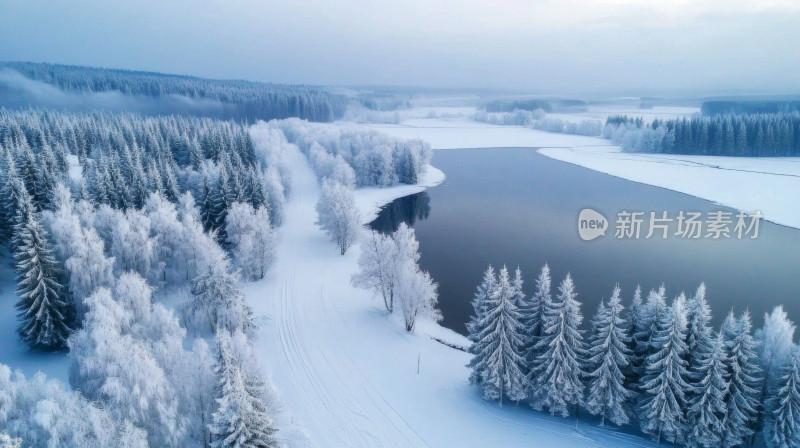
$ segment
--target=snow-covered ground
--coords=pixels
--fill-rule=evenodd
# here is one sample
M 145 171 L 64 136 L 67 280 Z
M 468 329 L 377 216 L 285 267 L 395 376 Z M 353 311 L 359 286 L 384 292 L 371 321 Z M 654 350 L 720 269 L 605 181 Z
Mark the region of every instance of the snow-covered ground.
M 522 405 L 506 404 L 503 408 L 481 399 L 479 389 L 468 384 L 467 354 L 434 341 L 430 335 L 466 346 L 465 338 L 431 323 L 420 324 L 416 334 L 407 334 L 400 323 L 388 318 L 381 303 L 367 292 L 350 287 L 349 278 L 357 270 L 358 246 L 351 248 L 344 257 L 314 224 L 316 215 L 314 208 L 320 189 L 306 158 L 294 148 L 290 156 L 293 186 L 284 221 L 279 230 L 276 262 L 265 280 L 250 284 L 245 291 L 260 324 L 257 348 L 270 365 L 273 381 L 280 391 L 286 411 L 281 419 L 282 435 L 294 446 L 357 447 L 405 447 L 448 446 L 475 447 L 500 446 L 608 447 L 651 446 L 645 439 L 586 422 L 547 416 Z M 364 222 L 368 222 L 385 202 L 441 182 L 445 176 L 433 167 L 418 186 L 357 190 L 356 197 Z
M 765 220 L 800 229 L 800 158 L 745 158 L 623 153 L 618 146 L 586 147 L 577 146 L 570 148 L 543 148 L 538 151 L 546 156 L 623 178 L 688 194 L 748 212 L 761 211 Z
M 466 119 L 419 119 L 405 121 L 399 125 L 369 125 L 372 127 L 399 137 L 423 138 L 436 149 L 510 147 L 542 148 L 538 151 L 546 156 L 626 179 L 684 193 L 748 212 L 759 210 L 767 221 L 800 229 L 800 158 L 745 158 L 624 153 L 606 139 L 550 133 L 517 126 L 500 126 L 481 123 Z M 663 112 L 678 114 L 680 109 Z M 602 113 L 611 113 L 610 108 Z

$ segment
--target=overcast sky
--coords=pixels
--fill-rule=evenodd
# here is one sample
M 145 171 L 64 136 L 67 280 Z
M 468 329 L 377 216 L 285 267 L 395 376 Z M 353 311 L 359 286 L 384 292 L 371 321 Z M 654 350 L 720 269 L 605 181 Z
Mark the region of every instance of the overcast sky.
M 529 90 L 534 93 L 655 93 L 696 91 L 700 93 L 745 92 L 800 93 L 800 1 L 796 0 L 401 0 L 227 0 L 134 0 L 121 2 L 104 0 L 1 0 L 0 5 L 0 60 L 26 60 L 158 71 L 221 78 L 236 78 L 279 82 L 340 85 L 371 84 L 411 86 L 508 88 Z

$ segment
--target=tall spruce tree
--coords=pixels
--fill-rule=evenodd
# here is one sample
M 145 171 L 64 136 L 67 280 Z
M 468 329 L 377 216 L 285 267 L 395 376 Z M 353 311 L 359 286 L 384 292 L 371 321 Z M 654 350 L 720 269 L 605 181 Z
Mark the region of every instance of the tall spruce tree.
M 535 383 L 535 377 L 534 370 L 540 354 L 536 346 L 543 334 L 543 321 L 544 309 L 552 309 L 551 282 L 550 271 L 549 267 L 546 263 L 542 268 L 535 282 L 535 291 L 520 310 L 522 314 L 522 321 L 525 327 L 525 335 L 526 339 L 525 346 L 526 373 L 530 384 Z
M 695 359 L 694 376 L 700 379 L 694 385 L 694 392 L 687 414 L 687 427 L 689 431 L 687 435 L 687 445 L 694 447 L 710 448 L 719 446 L 722 439 L 723 421 L 726 414 L 725 396 L 729 387 L 729 373 L 727 369 L 727 362 L 722 334 L 718 333 L 716 337 L 710 339 L 709 351 L 704 353 L 702 357 Z
M 592 322 L 592 334 L 587 362 L 589 385 L 586 406 L 590 413 L 601 416 L 601 425 L 605 423 L 607 418 L 616 425 L 624 425 L 630 421 L 626 408 L 626 402 L 632 395 L 625 385 L 624 372 L 628 365 L 630 350 L 627 345 L 630 338 L 626 333 L 627 323 L 623 315 L 624 308 L 621 303 L 619 286 L 615 286 L 607 306 L 602 301 Z
M 766 423 L 766 430 L 765 439 L 769 448 L 792 448 L 800 446 L 800 352 L 795 348 L 789 361 L 785 363 L 781 371 L 781 375 L 776 385 L 771 398 L 767 403 L 769 419 Z
M 730 313 L 722 324 L 722 329 L 730 375 L 730 385 L 726 399 L 726 414 L 723 424 L 723 439 L 721 445 L 725 448 L 735 447 L 744 443 L 745 439 L 752 434 L 759 406 L 757 399 L 757 386 L 760 372 L 756 362 L 755 342 L 751 334 L 751 324 L 749 312 L 745 311 L 738 320 Z
M 522 347 L 524 340 L 522 332 L 521 316 L 514 302 L 514 289 L 509 278 L 507 269 L 503 267 L 500 271 L 493 293 L 480 300 L 484 303 L 478 307 L 481 315 L 473 327 L 479 332 L 469 335 L 473 343 L 469 351 L 474 355 L 468 366 L 473 370 L 471 380 L 481 385 L 486 399 L 499 401 L 501 406 L 505 396 L 514 402 L 526 398 L 526 380 L 524 372 L 524 359 L 522 355 Z M 491 274 L 491 270 L 487 270 L 487 276 Z
M 218 409 L 212 416 L 211 432 L 213 436 L 212 446 L 216 448 L 267 448 L 280 446 L 272 419 L 269 415 L 263 402 L 264 385 L 260 380 L 251 376 L 242 368 L 241 363 L 232 352 L 229 333 L 221 328 L 217 333 L 218 343 L 217 363 L 215 367 L 215 373 L 217 377 Z
M 681 294 L 674 302 L 672 307 L 666 309 L 659 315 L 656 330 L 651 339 L 651 344 L 657 350 L 647 358 L 646 375 L 642 381 L 643 398 L 641 416 L 641 429 L 659 442 L 664 438 L 676 443 L 682 440 L 685 420 L 684 411 L 686 404 L 685 396 L 691 387 L 687 381 L 688 375 L 684 358 L 687 350 L 685 341 L 687 324 L 685 295 Z
M 532 406 L 537 409 L 547 408 L 553 414 L 569 415 L 569 407 L 574 406 L 576 410 L 583 400 L 584 390 L 583 382 L 585 350 L 582 333 L 579 328 L 583 319 L 571 275 L 567 274 L 566 279 L 559 285 L 559 294 L 553 302 L 553 309 L 546 309 L 543 318 L 543 336 L 537 343 L 537 349 L 541 352 L 534 373 L 536 382 L 533 388 Z
M 71 329 L 73 313 L 71 302 L 64 297 L 57 262 L 48 240 L 48 236 L 29 203 L 21 209 L 16 232 L 16 246 L 14 254 L 18 286 L 16 292 L 20 298 L 16 305 L 19 319 L 18 333 L 22 341 L 34 348 L 49 349 L 59 349 L 65 347 Z

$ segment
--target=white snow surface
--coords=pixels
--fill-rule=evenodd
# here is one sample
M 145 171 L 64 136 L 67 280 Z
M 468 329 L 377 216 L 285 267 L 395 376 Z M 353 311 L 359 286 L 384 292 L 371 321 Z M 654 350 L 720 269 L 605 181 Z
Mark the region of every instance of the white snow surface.
M 277 230 L 278 244 L 276 261 L 266 279 L 247 285 L 246 294 L 259 323 L 257 349 L 270 366 L 272 379 L 281 394 L 285 409 L 280 419 L 281 434 L 291 446 L 350 447 L 432 447 L 449 446 L 474 447 L 503 446 L 604 447 L 652 446 L 645 439 L 581 420 L 563 419 L 536 412 L 524 404 L 502 406 L 483 400 L 479 389 L 468 384 L 468 354 L 434 341 L 431 336 L 466 347 L 467 339 L 432 322 L 421 322 L 415 334 L 407 334 L 401 324 L 385 313 L 381 301 L 350 285 L 350 276 L 356 272 L 359 246 L 352 247 L 344 257 L 316 225 L 315 203 L 319 194 L 319 185 L 305 157 L 294 147 L 290 153 L 293 187 L 282 226 Z M 363 222 L 371 221 L 382 204 L 441 182 L 445 175 L 431 166 L 419 185 L 355 191 Z

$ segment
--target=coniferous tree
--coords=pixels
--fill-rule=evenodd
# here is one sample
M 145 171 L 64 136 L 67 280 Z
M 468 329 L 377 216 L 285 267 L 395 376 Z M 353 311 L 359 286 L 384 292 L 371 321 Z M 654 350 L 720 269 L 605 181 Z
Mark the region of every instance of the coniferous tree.
M 658 443 L 663 437 L 677 444 L 682 438 L 685 421 L 684 412 L 686 405 L 685 395 L 690 389 L 684 356 L 687 350 L 685 341 L 687 324 L 685 295 L 681 294 L 674 302 L 673 306 L 660 313 L 655 331 L 650 342 L 656 351 L 646 359 L 646 375 L 642 381 L 643 398 L 641 416 L 641 425 L 642 431 L 654 437 Z
M 705 285 L 701 284 L 692 298 L 688 300 L 687 307 L 688 324 L 687 331 L 687 353 L 686 357 L 688 369 L 691 375 L 699 371 L 697 364 L 703 360 L 708 359 L 712 344 L 713 332 L 709 324 L 711 320 L 711 310 L 705 298 Z M 700 378 L 695 377 L 693 380 L 698 381 Z
M 16 246 L 14 255 L 18 282 L 17 293 L 20 298 L 16 305 L 20 321 L 18 332 L 22 341 L 32 347 L 47 349 L 58 349 L 63 348 L 69 335 L 73 313 L 70 301 L 65 298 L 55 257 L 48 241 L 48 235 L 29 205 L 20 209 L 20 220 L 16 232 Z
M 212 446 L 216 448 L 266 448 L 279 446 L 275 428 L 263 402 L 264 385 L 258 378 L 254 378 L 241 368 L 241 360 L 236 359 L 231 348 L 230 336 L 226 330 L 220 329 L 217 333 L 218 349 L 215 371 L 217 378 L 218 399 L 217 397 L 218 409 L 212 416 L 211 432 L 213 437 Z
M 781 369 L 781 375 L 775 387 L 773 395 L 766 406 L 769 410 L 769 420 L 767 421 L 765 439 L 770 448 L 791 448 L 800 446 L 800 354 L 796 348 L 790 358 Z
M 483 388 L 485 398 L 489 400 L 498 400 L 501 406 L 505 396 L 514 401 L 518 401 L 526 397 L 526 380 L 524 372 L 524 361 L 521 350 L 523 342 L 522 325 L 520 321 L 521 316 L 514 302 L 514 289 L 509 278 L 507 269 L 503 267 L 491 294 L 483 296 L 481 291 L 493 282 L 485 278 L 476 295 L 476 300 L 480 297 L 480 303 L 475 311 L 481 315 L 477 316 L 473 327 L 477 332 L 469 334 L 473 344 L 469 349 L 473 357 L 468 366 L 473 370 L 470 380 Z M 491 275 L 491 267 L 486 271 L 486 276 Z
M 628 313 L 626 333 L 629 337 L 628 347 L 629 351 L 629 359 L 628 366 L 625 371 L 626 379 L 626 387 L 630 390 L 632 394 L 636 394 L 640 378 L 639 374 L 642 370 L 644 359 L 636 355 L 636 348 L 640 345 L 637 339 L 637 335 L 641 330 L 640 325 L 643 321 L 643 304 L 641 296 L 641 287 L 637 285 Z
M 730 373 L 730 385 L 726 398 L 726 414 L 723 424 L 723 435 L 722 446 L 728 448 L 740 445 L 753 433 L 753 427 L 758 410 L 757 391 L 756 387 L 760 373 L 756 363 L 755 341 L 751 335 L 751 325 L 749 312 L 744 312 L 740 318 L 736 319 L 732 313 L 728 315 L 722 326 L 722 330 L 728 362 L 728 369 Z
M 616 425 L 624 425 L 630 421 L 626 408 L 626 402 L 632 395 L 625 385 L 625 378 L 623 373 L 627 367 L 630 351 L 627 345 L 630 339 L 626 332 L 627 323 L 623 315 L 624 308 L 621 303 L 619 286 L 615 286 L 607 306 L 602 301 L 592 323 L 592 336 L 588 353 L 587 365 L 590 382 L 586 405 L 590 413 L 601 416 L 601 425 L 605 423 L 606 418 Z
M 585 350 L 582 333 L 579 328 L 583 319 L 571 276 L 568 274 L 559 287 L 559 294 L 553 302 L 553 309 L 546 309 L 543 318 L 543 336 L 537 343 L 537 348 L 541 353 L 534 371 L 536 382 L 533 388 L 535 392 L 532 403 L 535 409 L 547 408 L 553 414 L 569 415 L 568 407 L 581 405 L 583 399 L 584 387 L 583 383 Z
M 525 347 L 526 373 L 530 384 L 535 384 L 535 375 L 533 372 L 538 362 L 540 353 L 536 345 L 543 335 L 543 318 L 545 311 L 552 309 L 551 282 L 550 271 L 549 267 L 546 263 L 542 268 L 539 275 L 535 281 L 536 287 L 535 291 L 521 308 L 522 320 L 525 330 Z
M 688 446 L 708 448 L 719 446 L 722 439 L 723 421 L 726 414 L 725 396 L 729 387 L 729 376 L 723 338 L 721 332 L 715 337 L 711 339 L 709 349 L 702 357 L 696 360 L 694 374 L 699 380 L 694 386 L 695 392 L 692 397 L 690 406 L 687 412 L 687 427 L 690 431 L 687 436 Z

